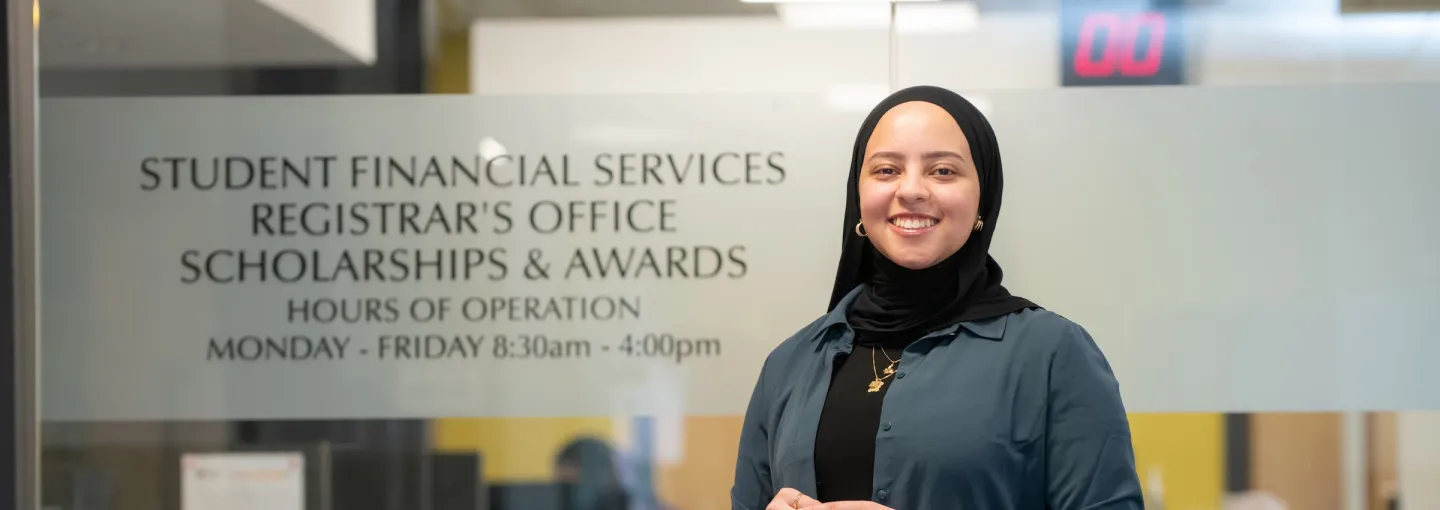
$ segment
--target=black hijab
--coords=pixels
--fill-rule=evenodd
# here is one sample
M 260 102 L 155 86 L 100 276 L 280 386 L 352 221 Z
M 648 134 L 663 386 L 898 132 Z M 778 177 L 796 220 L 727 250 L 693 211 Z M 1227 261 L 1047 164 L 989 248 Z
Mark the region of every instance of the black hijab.
M 911 336 L 956 323 L 997 317 L 1038 305 L 1018 296 L 1013 296 L 1001 285 L 1002 270 L 988 252 L 1000 211 L 1003 182 L 1000 153 L 994 132 L 983 114 L 960 95 L 938 87 L 916 86 L 895 92 L 876 106 L 862 124 L 853 147 L 843 224 L 844 238 L 829 309 L 834 309 L 841 299 L 861 283 L 867 284 L 847 314 L 848 322 L 858 330 L 886 336 L 897 334 Z M 980 184 L 980 202 L 978 210 L 984 228 L 971 234 L 961 249 L 942 262 L 923 270 L 910 270 L 892 262 L 878 252 L 867 238 L 857 235 L 855 226 L 860 219 L 858 184 L 868 142 L 881 117 L 895 106 L 912 101 L 928 102 L 943 108 L 957 123 L 967 139 Z

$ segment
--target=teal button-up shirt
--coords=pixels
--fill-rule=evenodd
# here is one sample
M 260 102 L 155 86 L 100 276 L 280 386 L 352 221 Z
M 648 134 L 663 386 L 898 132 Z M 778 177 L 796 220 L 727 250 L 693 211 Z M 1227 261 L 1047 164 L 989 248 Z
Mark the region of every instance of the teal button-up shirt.
M 929 333 L 904 349 L 901 367 L 886 395 L 876 441 L 872 500 L 899 510 L 946 509 L 1035 509 L 1070 510 L 1143 508 L 1127 419 L 1116 380 L 1102 352 L 1083 328 L 1059 315 L 1045 310 L 1027 310 L 992 319 L 961 323 Z M 732 493 L 732 510 L 761 510 L 785 486 L 816 495 L 814 452 L 817 427 L 837 358 L 851 351 L 854 334 L 844 319 L 860 289 L 856 288 L 831 311 L 783 342 L 767 357 L 745 414 Z

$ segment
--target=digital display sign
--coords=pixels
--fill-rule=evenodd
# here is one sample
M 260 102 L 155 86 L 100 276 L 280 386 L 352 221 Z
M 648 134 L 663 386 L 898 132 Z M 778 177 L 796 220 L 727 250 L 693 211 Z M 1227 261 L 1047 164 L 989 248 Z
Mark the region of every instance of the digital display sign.
M 1151 5 L 1119 5 L 1100 2 L 1076 2 L 1061 9 L 1062 86 L 1175 85 L 1184 83 L 1183 19 L 1175 9 Z

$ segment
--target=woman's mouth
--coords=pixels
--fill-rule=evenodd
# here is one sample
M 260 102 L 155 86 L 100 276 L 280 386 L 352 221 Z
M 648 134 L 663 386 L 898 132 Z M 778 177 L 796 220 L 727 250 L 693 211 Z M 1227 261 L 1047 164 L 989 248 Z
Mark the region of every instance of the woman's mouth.
M 889 219 L 889 223 L 895 231 L 903 235 L 917 235 L 933 230 L 940 220 L 937 218 L 921 215 L 897 215 Z

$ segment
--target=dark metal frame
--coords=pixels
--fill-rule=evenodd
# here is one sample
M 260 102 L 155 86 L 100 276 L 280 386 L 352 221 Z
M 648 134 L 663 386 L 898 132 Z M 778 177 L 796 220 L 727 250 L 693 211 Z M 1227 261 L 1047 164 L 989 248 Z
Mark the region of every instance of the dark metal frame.
M 11 368 L 0 389 L 1 431 L 8 439 L 0 449 L 0 501 L 6 501 L 18 509 L 38 509 L 38 380 L 36 262 L 38 220 L 36 204 L 36 82 L 34 0 L 8 0 L 3 12 L 7 60 L 2 72 L 8 99 L 4 104 L 5 116 L 3 153 L 10 163 L 4 179 L 0 179 L 1 195 L 6 202 L 0 227 L 0 253 L 11 270 L 0 276 L 4 306 L 0 306 L 0 324 L 11 334 L 0 334 L 0 362 Z
M 12 270 L 0 276 L 5 303 L 0 309 L 0 325 L 12 334 L 0 334 L 0 362 L 9 367 L 0 392 L 0 433 L 11 439 L 0 443 L 0 508 L 35 509 L 40 507 L 39 317 L 38 270 L 39 241 L 37 107 L 42 75 L 38 69 L 34 0 L 8 0 L 0 21 L 5 26 L 6 66 L 0 67 L 6 92 L 3 153 L 11 163 L 0 185 L 4 201 L 0 253 Z M 409 0 L 377 0 L 377 33 L 379 40 L 379 61 L 373 66 L 317 69 L 291 68 L 210 69 L 195 71 L 230 76 L 231 94 L 407 94 L 424 92 L 423 3 Z M 365 450 L 390 455 L 409 455 L 427 477 L 432 473 L 430 453 L 424 451 L 424 423 L 417 420 L 350 420 L 339 422 L 238 421 L 234 450 L 262 449 L 299 440 L 331 445 L 336 437 L 362 436 Z M 421 481 L 404 481 L 389 468 L 396 463 L 366 462 L 350 462 L 367 476 L 388 482 L 360 496 L 383 494 L 390 508 L 399 508 L 410 494 L 436 492 Z M 110 91 L 99 89 L 92 96 L 157 95 L 143 91 Z M 74 71 L 103 84 L 113 71 Z M 444 460 L 463 465 L 453 471 L 475 480 L 474 468 L 465 462 Z M 457 499 L 463 503 L 480 498 L 477 493 Z M 159 497 L 172 497 L 174 490 Z

